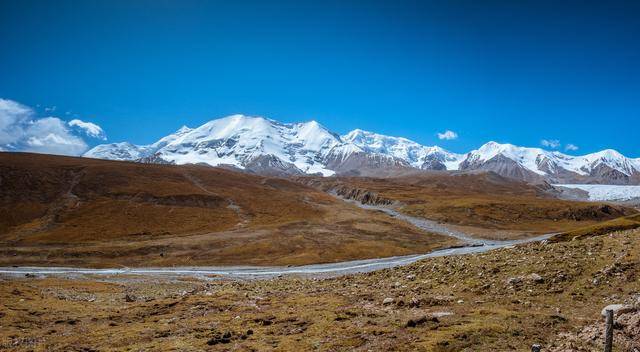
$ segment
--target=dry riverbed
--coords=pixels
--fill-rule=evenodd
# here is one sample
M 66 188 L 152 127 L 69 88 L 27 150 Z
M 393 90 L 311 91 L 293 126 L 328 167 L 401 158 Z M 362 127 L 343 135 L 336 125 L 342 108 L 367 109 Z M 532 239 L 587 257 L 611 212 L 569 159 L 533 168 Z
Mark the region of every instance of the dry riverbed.
M 154 277 L 89 277 L 79 280 L 57 278 L 5 277 L 0 280 L 0 350 L 53 350 L 66 351 L 117 350 L 164 350 L 197 351 L 201 350 L 366 351 L 370 350 L 481 351 L 512 350 L 529 351 L 532 344 L 540 343 L 545 351 L 596 351 L 601 349 L 602 338 L 600 310 L 610 304 L 626 304 L 617 317 L 616 346 L 620 351 L 632 351 L 640 346 L 640 314 L 637 310 L 640 297 L 640 230 L 558 243 L 533 243 L 479 254 L 425 259 L 407 266 L 325 279 L 286 277 L 264 280 L 230 280 L 166 279 Z

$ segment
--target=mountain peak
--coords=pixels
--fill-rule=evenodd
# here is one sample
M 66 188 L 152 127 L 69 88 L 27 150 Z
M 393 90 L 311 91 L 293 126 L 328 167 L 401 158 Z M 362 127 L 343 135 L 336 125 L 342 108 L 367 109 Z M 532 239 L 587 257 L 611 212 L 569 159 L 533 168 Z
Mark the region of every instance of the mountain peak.
M 184 125 L 178 129 L 175 133 L 178 134 L 183 134 L 191 131 L 192 129 L 185 125 Z
M 601 182 L 610 178 L 612 182 L 640 182 L 640 159 L 628 159 L 612 148 L 582 156 L 572 156 L 539 148 L 530 148 L 491 141 L 466 154 L 456 154 L 437 146 L 425 146 L 406 138 L 383 135 L 357 128 L 342 136 L 335 134 L 314 120 L 297 123 L 283 123 L 263 117 L 237 114 L 210 121 L 196 128 L 183 126 L 174 133 L 166 136 L 151 145 L 138 146 L 127 142 L 98 145 L 84 155 L 88 157 L 122 160 L 140 160 L 180 164 L 201 163 L 212 165 L 231 165 L 254 172 L 274 172 L 273 167 L 282 168 L 282 174 L 295 171 L 310 174 L 332 175 L 338 172 L 359 174 L 380 168 L 383 174 L 393 167 L 438 170 L 486 170 L 498 172 L 508 177 L 544 178 L 549 181 L 572 182 Z
M 342 136 L 342 139 L 348 141 L 352 141 L 356 139 L 364 138 L 377 135 L 375 133 L 367 131 L 360 129 L 355 129 Z
M 597 157 L 609 160 L 617 160 L 623 158 L 625 158 L 624 155 L 613 149 L 606 149 L 601 151 L 589 154 L 591 156 Z

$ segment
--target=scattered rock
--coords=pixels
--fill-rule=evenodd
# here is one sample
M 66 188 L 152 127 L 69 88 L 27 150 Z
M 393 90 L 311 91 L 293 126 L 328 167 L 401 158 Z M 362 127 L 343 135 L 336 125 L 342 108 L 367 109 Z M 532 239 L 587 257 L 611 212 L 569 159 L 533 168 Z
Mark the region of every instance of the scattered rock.
M 550 316 L 553 321 L 558 322 L 566 322 L 567 320 L 567 318 L 563 315 L 559 314 L 555 314 Z
M 171 335 L 171 332 L 169 330 L 165 330 L 163 331 L 157 331 L 154 336 L 156 338 L 162 338 L 167 337 Z
M 536 273 L 531 273 L 533 274 L 530 274 L 526 277 L 527 279 L 528 280 L 535 283 L 540 283 L 544 282 L 544 279 L 540 275 Z
M 207 345 L 209 345 L 226 344 L 230 343 L 232 341 L 228 338 L 218 337 L 213 337 L 215 338 L 211 338 L 208 342 L 207 340 Z
M 443 311 L 439 312 L 433 312 L 429 314 L 432 317 L 439 318 L 441 317 L 453 315 L 453 313 L 452 312 L 448 312 Z
M 416 327 L 423 324 L 427 322 L 432 322 L 436 323 L 439 322 L 438 318 L 434 316 L 426 317 L 428 316 L 421 316 L 421 317 L 413 319 L 409 319 L 406 324 L 406 327 Z
M 522 279 L 519 277 L 512 277 L 507 279 L 507 284 L 510 285 L 516 285 L 522 282 Z
M 416 308 L 420 307 L 420 300 L 418 298 L 414 297 L 409 301 L 409 302 L 408 306 L 412 308 Z
M 211 345 L 209 346 L 220 344 L 227 344 L 231 342 L 235 338 L 233 333 L 229 331 L 228 331 L 223 334 L 216 332 L 215 333 L 213 337 L 207 341 L 207 345 Z
M 275 320 L 275 317 L 273 316 L 268 316 L 270 317 L 265 317 L 253 319 L 255 320 L 253 321 L 263 326 L 268 326 L 273 324 L 273 320 Z
M 433 295 L 435 296 L 430 296 L 425 299 L 425 303 L 430 306 L 445 305 L 455 300 L 455 296 Z
M 632 312 L 636 310 L 634 306 L 630 305 L 620 304 L 612 304 L 607 306 L 602 309 L 601 314 L 602 316 L 606 316 L 606 311 L 608 310 L 612 310 L 615 316 L 622 314 Z
M 394 302 L 394 298 L 388 297 L 384 299 L 382 303 L 384 304 L 382 305 L 388 305 L 393 303 Z

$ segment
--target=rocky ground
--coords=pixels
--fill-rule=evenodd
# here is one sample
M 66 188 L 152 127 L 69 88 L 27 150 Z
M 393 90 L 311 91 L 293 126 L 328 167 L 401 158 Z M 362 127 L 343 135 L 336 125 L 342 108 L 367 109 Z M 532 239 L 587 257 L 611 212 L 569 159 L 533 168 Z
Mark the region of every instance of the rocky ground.
M 603 341 L 603 318 L 600 311 L 607 305 L 620 304 L 616 318 L 615 351 L 640 351 L 640 230 L 633 230 L 557 243 L 535 243 L 474 255 L 428 259 L 407 266 L 370 273 L 323 279 L 286 277 L 258 281 L 206 280 L 194 279 L 170 280 L 130 277 L 68 279 L 27 277 L 2 279 L 0 283 L 0 349 L 24 351 L 33 350 L 81 351 L 106 350 L 164 350 L 197 351 L 202 350 L 363 351 L 412 350 L 437 351 L 529 351 L 532 344 L 542 344 L 542 351 L 601 351 Z

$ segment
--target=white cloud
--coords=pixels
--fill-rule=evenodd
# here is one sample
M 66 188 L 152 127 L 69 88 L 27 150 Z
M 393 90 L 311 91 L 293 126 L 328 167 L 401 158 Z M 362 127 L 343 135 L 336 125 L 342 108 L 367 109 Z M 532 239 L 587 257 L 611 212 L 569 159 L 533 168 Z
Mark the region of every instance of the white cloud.
M 94 138 L 98 138 L 106 141 L 106 135 L 103 129 L 98 125 L 90 122 L 86 122 L 78 119 L 75 119 L 68 122 L 68 125 L 72 127 L 77 127 L 82 130 L 89 136 Z
M 68 123 L 56 117 L 36 117 L 33 109 L 11 100 L 0 98 L 0 150 L 13 151 L 21 151 L 67 155 L 79 155 L 88 149 L 87 143 L 69 127 L 77 127 L 90 137 L 105 139 L 104 131 L 97 125 L 79 120 L 74 120 Z
M 570 151 L 575 151 L 579 149 L 579 147 L 573 144 L 570 143 L 565 146 L 565 150 Z
M 542 139 L 540 143 L 544 146 L 546 147 L 553 148 L 553 149 L 558 148 L 561 144 L 559 140 L 552 140 Z
M 22 138 L 23 130 L 23 125 L 30 119 L 33 114 L 33 110 L 28 107 L 11 100 L 0 98 L 0 145 L 3 145 L 16 142 Z
M 437 135 L 440 140 L 453 140 L 458 138 L 458 134 L 457 133 L 450 130 L 446 130 L 446 131 L 442 133 L 438 133 Z
M 65 122 L 55 117 L 48 117 L 32 121 L 27 127 L 25 131 L 23 144 L 21 150 L 24 151 L 65 155 L 79 155 L 88 149 L 88 146 L 81 137 L 73 135 L 71 131 L 66 126 Z

